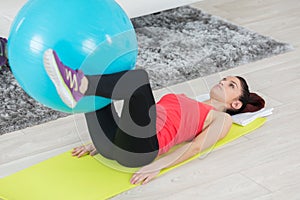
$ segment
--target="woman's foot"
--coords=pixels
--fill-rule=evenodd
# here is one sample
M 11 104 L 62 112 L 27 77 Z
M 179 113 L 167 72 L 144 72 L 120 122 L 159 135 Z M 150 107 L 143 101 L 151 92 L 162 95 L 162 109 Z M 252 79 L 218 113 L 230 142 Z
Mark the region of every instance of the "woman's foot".
M 7 39 L 5 38 L 0 37 L 0 67 L 8 65 L 7 64 L 7 60 L 8 62 L 7 55 Z
M 44 66 L 47 73 L 50 78 L 54 84 L 59 95 L 62 100 L 68 107 L 73 108 L 77 105 L 78 101 L 83 97 L 87 89 L 88 85 L 88 81 L 87 79 L 81 70 L 74 70 L 70 68 L 62 63 L 54 50 L 49 49 L 44 52 Z

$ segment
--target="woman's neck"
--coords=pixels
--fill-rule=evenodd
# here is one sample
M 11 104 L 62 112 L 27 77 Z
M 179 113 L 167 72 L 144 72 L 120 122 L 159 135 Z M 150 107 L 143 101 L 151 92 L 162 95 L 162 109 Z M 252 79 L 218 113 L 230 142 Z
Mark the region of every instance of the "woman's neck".
M 217 110 L 223 112 L 226 110 L 226 105 L 224 103 L 214 99 L 209 99 L 203 102 L 204 103 L 205 103 L 212 106 Z

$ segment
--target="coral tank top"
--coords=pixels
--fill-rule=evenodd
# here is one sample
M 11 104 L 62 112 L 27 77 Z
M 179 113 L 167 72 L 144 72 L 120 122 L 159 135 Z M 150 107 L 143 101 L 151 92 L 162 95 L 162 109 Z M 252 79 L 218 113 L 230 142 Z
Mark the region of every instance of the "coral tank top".
M 201 133 L 205 120 L 209 111 L 213 109 L 213 107 L 209 105 L 199 102 L 193 99 L 189 98 L 183 94 L 168 94 L 164 96 L 157 102 L 156 107 L 157 116 L 156 117 L 156 125 L 157 137 L 159 145 L 159 155 L 160 155 L 166 152 L 175 145 L 180 143 L 189 141 L 195 138 L 199 134 Z

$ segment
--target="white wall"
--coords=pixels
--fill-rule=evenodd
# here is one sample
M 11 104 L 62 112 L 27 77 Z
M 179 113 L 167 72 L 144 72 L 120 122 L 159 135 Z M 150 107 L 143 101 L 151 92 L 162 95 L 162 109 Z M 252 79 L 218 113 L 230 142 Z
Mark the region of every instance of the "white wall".
M 190 4 L 195 2 L 202 1 L 200 0 L 116 0 L 121 6 L 125 11 L 130 18 L 132 18 L 153 13 L 156 12 L 181 6 Z M 8 37 L 9 33 L 10 26 L 14 18 L 23 5 L 28 1 L 26 0 L 0 0 L 0 36 Z M 88 0 L 83 0 L 86 1 Z
M 2 36 L 7 37 L 9 33 L 9 29 L 12 22 L 14 18 L 18 12 L 20 8 L 24 5 L 27 0 L 0 0 L 0 36 Z
M 203 0 L 116 0 L 126 12 L 129 17 L 132 18 L 149 14 L 177 7 L 190 4 L 201 1 Z

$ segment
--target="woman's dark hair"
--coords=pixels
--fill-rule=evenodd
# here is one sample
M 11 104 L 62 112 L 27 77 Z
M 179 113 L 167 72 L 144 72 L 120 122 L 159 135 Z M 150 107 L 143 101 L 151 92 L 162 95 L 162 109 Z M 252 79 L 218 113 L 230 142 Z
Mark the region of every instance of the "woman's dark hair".
M 239 99 L 242 103 L 242 104 L 241 108 L 237 110 L 233 109 L 230 109 L 226 110 L 227 113 L 231 115 L 247 112 L 253 112 L 257 111 L 261 109 L 265 106 L 265 102 L 264 99 L 255 93 L 250 93 L 248 85 L 245 79 L 239 76 L 236 76 L 236 78 L 238 78 L 240 82 L 242 90 L 242 93 Z

